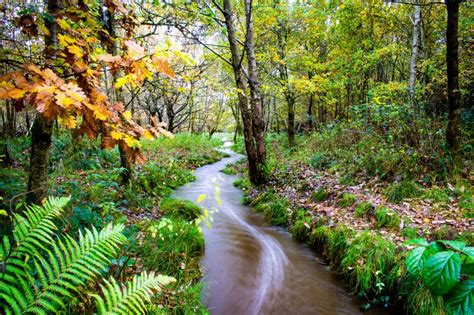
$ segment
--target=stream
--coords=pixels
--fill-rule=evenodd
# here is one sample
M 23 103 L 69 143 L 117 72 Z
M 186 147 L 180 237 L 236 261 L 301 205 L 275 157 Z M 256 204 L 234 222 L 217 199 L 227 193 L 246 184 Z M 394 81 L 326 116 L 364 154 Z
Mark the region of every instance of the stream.
M 181 187 L 175 193 L 175 197 L 186 199 L 196 202 L 201 195 L 207 195 L 200 205 L 211 212 L 211 227 L 203 223 L 203 232 L 205 240 L 205 253 L 201 262 L 204 273 L 203 303 L 207 306 L 211 314 L 303 314 L 362 314 L 357 303 L 344 286 L 340 279 L 329 270 L 313 251 L 304 245 L 292 240 L 291 235 L 283 229 L 268 225 L 262 216 L 241 203 L 243 192 L 232 184 L 238 176 L 220 173 L 226 164 L 238 162 L 243 156 L 233 152 L 229 147 L 233 143 L 225 142 L 223 152 L 231 155 L 215 163 L 198 168 L 195 172 L 196 181 Z M 372 311 L 368 314 L 382 314 L 386 312 Z

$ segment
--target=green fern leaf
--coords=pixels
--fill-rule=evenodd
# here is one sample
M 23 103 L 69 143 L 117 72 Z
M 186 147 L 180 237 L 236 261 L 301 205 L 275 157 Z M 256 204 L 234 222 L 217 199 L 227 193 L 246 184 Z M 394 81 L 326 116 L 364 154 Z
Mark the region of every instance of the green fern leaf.
M 95 300 L 98 314 L 144 314 L 146 311 L 145 302 L 148 302 L 153 294 L 153 291 L 157 291 L 163 286 L 175 281 L 174 278 L 143 272 L 143 273 L 134 277 L 131 282 L 127 282 L 124 289 L 121 287 L 113 277 L 109 281 L 105 281 L 105 285 L 101 287 L 103 298 L 95 294 L 91 295 Z

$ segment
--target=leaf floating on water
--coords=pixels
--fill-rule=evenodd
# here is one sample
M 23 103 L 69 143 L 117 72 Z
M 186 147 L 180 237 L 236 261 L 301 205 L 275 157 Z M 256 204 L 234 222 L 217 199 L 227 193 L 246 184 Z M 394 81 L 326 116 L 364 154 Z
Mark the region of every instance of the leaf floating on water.
M 197 203 L 201 203 L 206 197 L 206 194 L 202 194 L 198 197 L 197 202 Z

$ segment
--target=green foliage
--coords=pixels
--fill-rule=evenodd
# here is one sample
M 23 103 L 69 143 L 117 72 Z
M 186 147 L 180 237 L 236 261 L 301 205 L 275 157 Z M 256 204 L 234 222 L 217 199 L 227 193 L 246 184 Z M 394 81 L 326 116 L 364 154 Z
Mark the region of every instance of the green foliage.
M 341 262 L 341 268 L 344 273 L 348 274 L 351 284 L 356 288 L 358 292 L 371 293 L 378 295 L 384 290 L 387 280 L 387 276 L 396 262 L 396 252 L 394 243 L 387 240 L 381 236 L 369 231 L 365 231 L 357 235 L 349 245 L 345 255 Z
M 310 158 L 309 163 L 312 166 L 316 169 L 324 169 L 330 166 L 331 162 L 323 153 L 316 153 Z
M 23 216 L 15 213 L 13 221 L 15 228 L 13 232 L 14 243 L 10 242 L 8 236 L 4 236 L 0 251 L 0 255 L 4 271 L 0 276 L 0 306 L 8 313 L 20 314 L 27 313 L 43 314 L 57 312 L 76 300 L 77 296 L 83 295 L 85 286 L 100 277 L 111 263 L 111 259 L 117 254 L 120 245 L 127 241 L 122 233 L 124 225 L 108 226 L 100 231 L 93 228 L 79 234 L 79 241 L 75 241 L 72 237 L 66 234 L 59 238 L 52 238 L 57 228 L 53 221 L 61 215 L 65 205 L 69 202 L 70 198 L 50 198 L 43 207 L 34 205 L 27 208 Z M 123 303 L 143 304 L 144 295 L 131 295 L 122 301 L 116 295 L 113 300 L 119 305 Z
M 201 255 L 204 248 L 204 242 L 200 226 L 197 222 L 190 223 L 178 217 L 165 217 L 157 221 L 150 221 L 145 228 L 146 235 L 141 246 L 137 249 L 139 255 L 143 261 L 143 265 L 147 268 L 157 270 L 161 273 L 175 277 L 180 283 L 183 279 L 186 282 L 200 274 L 197 259 Z
M 226 164 L 224 169 L 221 170 L 222 173 L 229 175 L 236 175 L 238 172 L 234 164 Z
M 373 213 L 375 207 L 374 207 L 372 203 L 365 201 L 364 202 L 358 203 L 355 207 L 355 216 L 360 218 L 366 216 L 371 213 Z
M 417 246 L 410 251 L 406 259 L 407 270 L 415 277 L 422 279 L 424 284 L 433 296 L 442 296 L 447 310 L 451 314 L 467 314 L 474 309 L 474 281 L 472 280 L 474 276 L 474 247 L 467 247 L 465 243 L 458 241 L 438 241 L 429 243 L 423 239 L 415 239 L 404 243 Z
M 311 217 L 307 215 L 306 211 L 302 210 L 298 210 L 294 216 L 294 222 L 290 227 L 289 231 L 290 231 L 294 239 L 298 240 L 299 241 L 306 241 L 307 238 L 311 229 Z
M 270 191 L 259 198 L 257 203 L 253 203 L 257 212 L 262 212 L 264 215 L 266 220 L 270 222 L 275 225 L 285 226 L 288 224 L 289 216 L 289 202 L 285 199 L 277 196 L 272 192 Z
M 376 224 L 378 228 L 383 227 L 385 227 L 393 229 L 398 229 L 400 225 L 401 221 L 399 215 L 395 212 L 385 207 L 380 207 L 376 209 L 375 213 L 375 217 L 377 222 Z
M 341 207 L 349 207 L 353 205 L 356 202 L 357 198 L 356 196 L 348 193 L 343 193 L 338 202 L 338 205 Z
M 311 198 L 313 201 L 320 202 L 326 200 L 328 196 L 328 194 L 325 188 L 323 187 L 322 187 L 315 191 L 311 194 Z
M 197 205 L 191 201 L 180 199 L 166 198 L 161 201 L 160 206 L 161 211 L 163 211 L 165 215 L 170 216 L 176 216 L 184 219 L 188 221 L 192 221 L 200 217 L 201 212 L 201 208 Z
M 233 184 L 234 186 L 241 189 L 245 191 L 250 189 L 251 188 L 251 184 L 248 178 L 239 178 L 235 180 Z
M 394 183 L 389 186 L 386 191 L 386 195 L 389 201 L 394 202 L 398 202 L 402 201 L 407 198 L 417 197 L 421 192 L 420 186 L 414 182 L 410 180 L 404 180 L 399 183 Z
M 144 314 L 148 311 L 145 302 L 150 302 L 151 298 L 154 294 L 154 291 L 158 291 L 162 287 L 176 281 L 171 277 L 163 276 L 144 272 L 139 275 L 135 275 L 132 280 L 125 283 L 125 286 L 119 283 L 113 278 L 105 281 L 105 286 L 101 285 L 102 296 L 97 294 L 92 294 L 92 295 L 96 301 L 96 305 L 99 315 L 112 314 Z

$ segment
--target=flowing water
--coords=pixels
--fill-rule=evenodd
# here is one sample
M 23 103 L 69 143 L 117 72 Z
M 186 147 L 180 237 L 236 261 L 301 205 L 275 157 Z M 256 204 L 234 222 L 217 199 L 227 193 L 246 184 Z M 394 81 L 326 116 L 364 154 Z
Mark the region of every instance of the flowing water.
M 242 191 L 234 187 L 233 183 L 237 176 L 226 175 L 220 172 L 226 164 L 236 162 L 243 157 L 227 148 L 232 144 L 226 141 L 223 151 L 231 155 L 216 163 L 199 168 L 195 171 L 196 181 L 182 187 L 176 191 L 174 196 L 195 201 L 205 193 L 206 198 L 199 204 L 211 212 L 212 223 L 211 228 L 203 223 L 203 230 L 205 241 L 205 252 L 202 262 L 205 275 L 203 301 L 212 314 L 304 314 L 360 314 L 358 306 L 338 278 L 332 274 L 309 248 L 292 240 L 289 233 L 280 228 L 267 225 L 260 214 L 255 213 L 249 208 L 241 204 Z

